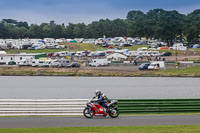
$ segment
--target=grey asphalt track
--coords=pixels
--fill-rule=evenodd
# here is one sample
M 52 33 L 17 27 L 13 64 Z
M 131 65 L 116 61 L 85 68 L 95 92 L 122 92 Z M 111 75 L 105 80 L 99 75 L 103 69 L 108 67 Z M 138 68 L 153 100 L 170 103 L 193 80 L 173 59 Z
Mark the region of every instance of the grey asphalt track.
M 162 115 L 160 116 L 119 116 L 121 117 L 115 119 L 108 117 L 100 117 L 100 116 L 90 119 L 89 119 L 82 117 L 10 117 L 6 118 L 4 117 L 0 118 L 0 128 L 37 128 L 58 127 L 81 127 L 102 126 L 135 126 L 156 125 L 200 125 L 200 115 Z

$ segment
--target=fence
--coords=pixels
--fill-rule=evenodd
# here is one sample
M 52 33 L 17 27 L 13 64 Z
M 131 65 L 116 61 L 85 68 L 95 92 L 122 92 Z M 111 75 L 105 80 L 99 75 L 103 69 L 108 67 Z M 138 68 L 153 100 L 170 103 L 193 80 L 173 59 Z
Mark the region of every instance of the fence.
M 0 116 L 25 116 L 30 115 L 32 116 L 39 115 L 82 115 L 83 110 L 86 105 L 87 99 L 0 99 Z M 182 113 L 187 112 L 200 112 L 200 99 L 143 99 L 145 100 L 139 99 L 119 99 L 118 102 L 118 108 L 121 114 L 134 113 L 149 113 L 176 112 L 180 112 Z
M 0 99 L 0 116 L 17 116 L 36 115 L 82 115 L 83 110 L 86 105 L 87 99 Z
M 125 100 L 120 99 L 122 100 L 118 100 L 119 109 L 120 113 L 153 113 L 170 112 L 200 112 L 200 99 L 156 99 L 152 100 L 152 99 L 139 100 L 135 100 L 131 99 L 129 100 L 123 99 Z

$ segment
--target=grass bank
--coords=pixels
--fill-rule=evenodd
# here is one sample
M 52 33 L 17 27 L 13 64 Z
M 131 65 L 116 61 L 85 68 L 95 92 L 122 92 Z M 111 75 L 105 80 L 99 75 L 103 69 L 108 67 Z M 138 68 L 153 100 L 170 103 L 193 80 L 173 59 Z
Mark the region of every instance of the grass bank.
M 175 126 L 137 126 L 119 127 L 78 127 L 60 128 L 29 128 L 19 129 L 21 128 L 13 129 L 0 129 L 0 132 L 3 133 L 95 133 L 103 133 L 101 132 L 110 133 L 178 133 L 176 132 L 185 133 L 199 133 L 200 131 L 200 125 L 179 125 Z
M 93 76 L 100 77 L 98 76 L 105 77 L 200 77 L 200 67 L 195 67 L 176 69 L 170 69 L 163 71 L 141 71 L 128 69 L 124 68 L 114 69 L 115 68 L 111 69 L 109 67 L 101 68 L 90 68 L 86 67 L 76 68 L 42 68 L 24 67 L 0 67 L 0 75 L 5 76 L 89 76 L 87 77 Z
M 23 52 L 28 53 L 50 53 L 64 51 L 87 51 L 85 50 L 93 51 L 97 51 L 106 50 L 107 48 L 99 46 L 99 45 L 90 44 L 86 43 L 82 44 L 84 43 L 71 43 L 65 42 L 61 44 L 68 46 L 66 47 L 68 48 L 62 49 L 49 49 L 33 50 L 7 50 L 6 52 L 9 54 L 15 54 Z M 144 47 L 148 47 L 148 45 L 134 45 L 130 47 L 122 47 L 125 49 L 133 50 L 137 50 L 139 48 Z
M 191 67 L 187 68 L 174 69 L 170 69 L 163 71 L 157 71 L 156 73 L 159 77 L 159 75 L 162 76 L 178 77 L 200 77 L 200 67 Z

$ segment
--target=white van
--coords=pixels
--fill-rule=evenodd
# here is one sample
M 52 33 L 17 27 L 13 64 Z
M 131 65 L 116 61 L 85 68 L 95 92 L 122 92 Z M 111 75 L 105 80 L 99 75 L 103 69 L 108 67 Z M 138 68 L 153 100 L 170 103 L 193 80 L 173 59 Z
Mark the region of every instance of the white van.
M 164 61 L 152 61 L 150 65 L 148 66 L 148 70 L 165 70 L 166 68 L 165 69 L 165 65 Z
M 109 63 L 110 62 L 106 60 L 108 59 L 92 59 L 92 60 L 89 64 L 89 66 L 96 66 L 94 67 L 103 66 L 107 66 Z

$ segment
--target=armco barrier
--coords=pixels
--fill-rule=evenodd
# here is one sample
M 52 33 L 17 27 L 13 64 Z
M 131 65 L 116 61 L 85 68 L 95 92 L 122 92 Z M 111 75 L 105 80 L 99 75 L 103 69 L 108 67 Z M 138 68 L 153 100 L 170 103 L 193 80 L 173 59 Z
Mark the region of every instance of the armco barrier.
M 82 115 L 83 110 L 86 105 L 87 99 L 0 99 L 0 116 L 18 116 L 37 115 Z
M 30 116 L 43 115 L 82 115 L 83 110 L 86 105 L 88 99 L 0 99 L 0 116 L 27 116 L 32 115 Z M 155 100 L 149 99 L 143 99 L 145 100 L 139 99 L 119 99 L 118 102 L 119 110 L 121 114 L 126 113 L 151 113 L 172 112 L 200 112 L 200 99 L 153 99 Z
M 120 113 L 153 113 L 170 112 L 200 112 L 200 99 L 156 99 L 152 100 L 148 99 L 140 100 L 129 99 L 131 100 L 123 99 L 119 100 L 118 101 L 119 109 Z

